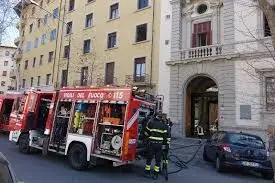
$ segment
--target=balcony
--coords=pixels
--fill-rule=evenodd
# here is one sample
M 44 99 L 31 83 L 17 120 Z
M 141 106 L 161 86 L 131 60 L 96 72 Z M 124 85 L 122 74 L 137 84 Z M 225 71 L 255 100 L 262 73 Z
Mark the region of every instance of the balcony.
M 178 56 L 182 59 L 180 60 L 197 59 L 201 59 L 210 57 L 219 56 L 223 54 L 223 46 L 221 45 L 208 45 L 210 46 L 197 47 L 184 50 L 179 52 L 180 55 Z
M 105 78 L 97 78 L 93 80 L 87 79 L 89 80 L 77 80 L 73 81 L 73 87 L 83 87 L 83 88 L 87 87 L 96 86 L 96 87 L 101 86 L 112 85 L 116 85 L 117 83 L 117 78 L 113 77 L 111 80 L 110 77 L 108 82 L 105 81 Z
M 125 85 L 136 86 L 150 86 L 150 75 L 148 74 L 146 74 L 141 76 L 131 75 L 126 75 L 125 78 Z
M 21 60 L 23 56 L 23 52 L 21 51 L 17 51 L 17 54 L 16 52 L 15 57 L 16 61 L 21 61 Z
M 16 79 L 16 70 L 15 69 L 11 69 L 9 75 L 10 78 L 15 79 Z
M 20 43 L 20 37 L 16 37 L 18 38 L 15 38 L 14 43 L 17 47 Z

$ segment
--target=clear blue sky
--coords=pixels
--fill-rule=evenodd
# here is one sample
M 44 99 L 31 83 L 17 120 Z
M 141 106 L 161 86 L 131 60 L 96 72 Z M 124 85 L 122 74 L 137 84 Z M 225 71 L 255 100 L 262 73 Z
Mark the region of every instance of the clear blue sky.
M 3 45 L 14 46 L 15 46 L 14 43 L 14 39 L 19 36 L 19 32 L 15 26 L 14 27 L 10 27 L 8 30 L 6 35 L 4 35 L 4 38 Z

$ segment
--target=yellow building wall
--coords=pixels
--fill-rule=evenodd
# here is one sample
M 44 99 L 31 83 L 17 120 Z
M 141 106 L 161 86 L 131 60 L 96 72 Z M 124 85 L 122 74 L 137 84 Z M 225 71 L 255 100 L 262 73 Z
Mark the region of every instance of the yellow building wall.
M 66 22 L 73 21 L 73 28 L 71 36 L 65 35 L 66 28 L 66 24 L 56 19 L 49 18 L 48 26 L 43 25 L 43 20 L 41 20 L 41 28 L 37 30 L 37 22 L 32 19 L 28 18 L 25 31 L 24 44 L 24 50 L 28 40 L 32 40 L 32 48 L 30 52 L 24 51 L 20 69 L 21 78 L 26 80 L 29 85 L 30 77 L 34 77 L 34 84 L 36 84 L 37 76 L 41 76 L 41 85 L 45 83 L 46 74 L 52 73 L 54 67 L 53 84 L 61 84 L 61 71 L 66 70 L 68 59 L 63 58 L 64 52 L 64 46 L 69 44 L 69 38 L 71 37 L 71 55 L 69 61 L 69 75 L 68 82 L 71 87 L 76 80 L 80 80 L 80 75 L 81 67 L 88 66 L 90 75 L 92 73 L 93 83 L 94 85 L 98 77 L 104 81 L 105 71 L 105 64 L 109 62 L 115 62 L 115 77 L 118 85 L 125 85 L 126 75 L 134 75 L 134 59 L 140 57 L 146 57 L 146 74 L 152 75 L 152 85 L 154 90 L 157 83 L 158 75 L 159 46 L 160 22 L 160 5 L 161 1 L 157 0 L 149 0 L 149 7 L 142 10 L 137 10 L 137 0 L 93 1 L 87 4 L 87 0 L 75 0 L 75 10 L 71 12 L 67 12 L 68 6 L 68 0 L 58 1 L 55 0 L 48 4 L 44 3 L 44 8 L 51 12 L 55 8 L 59 7 L 60 19 Z M 139 43 L 135 43 L 136 33 L 136 26 L 147 22 L 147 41 Z M 108 33 L 117 32 L 117 47 L 113 49 L 107 49 L 107 45 Z M 119 18 L 114 20 L 109 20 L 110 6 L 117 2 L 119 3 Z M 58 39 L 58 43 L 48 41 L 51 30 L 58 27 L 58 22 L 60 25 Z M 94 25 L 90 28 L 85 29 L 85 23 L 86 15 L 93 12 L 93 19 Z M 83 41 L 87 39 L 91 39 L 91 52 L 87 54 L 83 54 Z M 56 49 L 56 57 L 54 62 L 48 64 L 48 53 Z M 41 37 L 43 33 L 47 34 L 47 41 L 46 45 L 41 45 Z M 40 10 L 35 13 L 35 17 L 44 17 L 46 11 Z M 39 37 L 39 48 L 33 48 L 33 45 L 35 37 Z M 44 61 L 42 66 L 38 66 L 40 54 L 44 54 Z M 29 34 L 28 30 L 30 22 L 34 22 L 33 33 Z M 24 60 L 29 60 L 29 68 L 24 70 Z M 33 5 L 26 8 L 26 13 L 30 16 Z M 35 56 L 37 67 L 32 68 L 32 62 Z M 66 9 L 65 15 L 64 8 Z

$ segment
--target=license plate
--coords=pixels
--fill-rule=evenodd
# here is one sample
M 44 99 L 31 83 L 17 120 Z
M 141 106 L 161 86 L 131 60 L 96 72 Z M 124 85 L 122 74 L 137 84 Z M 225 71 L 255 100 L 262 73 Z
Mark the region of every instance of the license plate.
M 243 160 L 242 165 L 249 167 L 259 167 L 259 164 L 254 162 L 248 162 L 244 161 Z

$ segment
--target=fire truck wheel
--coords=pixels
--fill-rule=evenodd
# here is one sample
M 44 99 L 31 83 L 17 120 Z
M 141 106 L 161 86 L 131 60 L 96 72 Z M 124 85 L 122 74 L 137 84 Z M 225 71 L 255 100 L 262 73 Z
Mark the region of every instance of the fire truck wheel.
M 27 134 L 22 134 L 19 139 L 19 151 L 24 154 L 29 154 L 30 150 L 29 143 L 29 135 Z
M 87 154 L 86 147 L 84 145 L 80 144 L 73 144 L 69 151 L 68 156 L 69 161 L 70 165 L 73 169 L 79 170 L 83 170 L 87 168 L 88 167 L 88 163 L 86 159 L 87 159 Z

